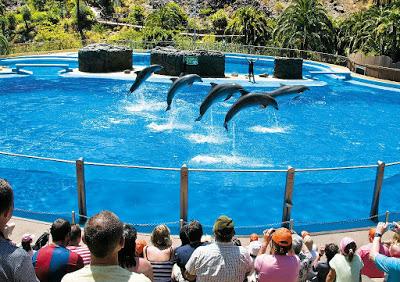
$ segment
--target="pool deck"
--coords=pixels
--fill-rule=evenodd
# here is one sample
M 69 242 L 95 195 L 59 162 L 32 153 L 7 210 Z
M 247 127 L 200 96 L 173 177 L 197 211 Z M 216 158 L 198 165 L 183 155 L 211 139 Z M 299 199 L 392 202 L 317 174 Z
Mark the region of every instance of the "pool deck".
M 51 223 L 39 221 L 16 217 L 13 217 L 10 222 L 14 222 L 16 225 L 14 231 L 10 237 L 14 242 L 18 244 L 24 233 L 34 234 L 35 238 L 34 241 L 45 231 L 49 232 L 50 227 Z M 316 233 L 312 235 L 314 242 L 317 246 L 323 245 L 329 243 L 334 243 L 339 244 L 342 237 L 348 236 L 352 238 L 357 242 L 357 246 L 361 246 L 368 243 L 368 229 L 360 229 L 356 230 L 339 231 L 334 233 L 326 233 L 320 234 Z M 150 242 L 150 234 L 138 233 L 138 239 L 144 239 L 148 242 Z M 249 243 L 249 238 L 245 236 L 238 236 L 243 246 L 247 246 Z M 173 246 L 177 247 L 181 244 L 178 236 L 174 235 L 173 238 Z M 387 232 L 384 236 L 383 241 L 389 241 L 391 237 L 390 232 Z M 370 280 L 367 278 L 363 278 L 363 281 L 383 281 L 383 279 L 376 279 Z

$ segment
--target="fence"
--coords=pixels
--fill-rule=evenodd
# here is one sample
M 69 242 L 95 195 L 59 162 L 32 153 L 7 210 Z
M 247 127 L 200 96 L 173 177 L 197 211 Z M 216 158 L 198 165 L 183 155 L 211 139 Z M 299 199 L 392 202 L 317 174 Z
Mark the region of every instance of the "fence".
M 144 170 L 173 171 L 180 172 L 180 217 L 178 222 L 187 222 L 189 206 L 188 196 L 190 191 L 189 182 L 188 180 L 191 173 L 207 173 L 211 172 L 222 173 L 286 173 L 286 179 L 285 188 L 282 199 L 282 219 L 280 225 L 288 227 L 291 223 L 292 218 L 291 213 L 293 206 L 293 193 L 295 181 L 295 174 L 305 172 L 330 171 L 364 169 L 376 168 L 375 183 L 373 189 L 373 193 L 369 217 L 362 219 L 370 221 L 377 221 L 380 216 L 378 213 L 381 192 L 384 179 L 385 167 L 400 165 L 400 162 L 385 163 L 380 161 L 372 165 L 347 166 L 343 167 L 317 168 L 302 168 L 296 169 L 289 166 L 287 170 L 283 169 L 218 169 L 190 168 L 183 164 L 180 168 L 170 167 L 159 167 L 132 165 L 86 162 L 82 157 L 75 161 L 19 154 L 4 152 L 0 152 L 0 155 L 21 158 L 33 159 L 43 161 L 57 162 L 75 165 L 76 171 L 77 194 L 78 196 L 77 200 L 79 209 L 78 217 L 80 222 L 84 222 L 88 216 L 87 211 L 87 207 L 85 185 L 85 167 L 90 166 L 113 167 L 118 168 Z M 325 223 L 318 222 L 316 223 L 307 223 L 314 225 L 320 225 Z M 297 225 L 305 225 L 305 223 L 298 222 Z M 271 225 L 277 226 L 277 223 Z M 354 222 L 353 219 L 350 223 Z
M 190 40 L 168 41 L 134 41 L 130 40 L 120 41 L 109 41 L 111 40 L 103 42 L 113 44 L 126 46 L 136 50 L 147 51 L 157 46 L 173 46 L 178 49 L 183 50 L 203 50 L 218 51 L 226 53 L 238 53 L 279 57 L 293 57 L 345 66 L 348 64 L 348 57 L 314 51 L 285 48 L 262 46 L 244 45 L 235 43 L 219 42 L 214 42 L 210 43 L 204 42 L 197 42 Z M 96 43 L 91 41 L 77 41 L 73 42 L 55 41 L 50 41 L 46 42 L 39 42 L 33 43 L 15 44 L 10 46 L 10 54 L 31 53 L 35 53 L 76 49 L 81 48 L 89 44 Z

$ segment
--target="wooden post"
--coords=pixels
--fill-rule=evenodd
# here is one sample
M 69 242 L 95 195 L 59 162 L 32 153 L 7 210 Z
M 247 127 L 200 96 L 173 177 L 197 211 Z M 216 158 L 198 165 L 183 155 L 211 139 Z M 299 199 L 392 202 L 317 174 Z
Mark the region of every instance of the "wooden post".
M 84 162 L 83 158 L 79 158 L 76 162 L 76 168 L 77 184 L 78 196 L 79 218 L 79 222 L 83 224 L 86 220 L 87 212 L 86 202 L 85 181 L 84 166 Z M 86 217 L 84 217 L 80 216 L 82 215 Z
M 378 165 L 376 173 L 376 177 L 375 182 L 373 196 L 371 205 L 370 216 L 371 217 L 373 221 L 378 221 L 378 217 L 377 217 L 379 210 L 379 203 L 382 186 L 384 178 L 384 175 L 385 163 L 381 161 L 378 161 Z
M 74 225 L 76 221 L 75 215 L 75 211 L 72 211 L 71 222 L 72 225 Z
M 284 197 L 283 204 L 282 225 L 282 227 L 290 228 L 290 224 L 289 222 L 291 219 L 291 210 L 293 205 L 292 198 L 294 182 L 294 179 L 295 169 L 289 166 L 287 171 L 286 182 Z
M 186 164 L 183 164 L 180 171 L 180 220 L 184 221 L 182 223 L 187 222 L 188 212 L 188 169 Z
M 385 223 L 388 223 L 389 221 L 390 212 L 388 211 L 386 211 L 385 216 Z

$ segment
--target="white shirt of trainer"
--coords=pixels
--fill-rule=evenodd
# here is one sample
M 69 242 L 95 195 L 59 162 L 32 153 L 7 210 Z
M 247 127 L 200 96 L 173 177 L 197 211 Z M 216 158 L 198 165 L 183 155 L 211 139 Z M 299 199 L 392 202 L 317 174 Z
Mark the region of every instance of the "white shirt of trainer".
M 241 282 L 245 279 L 246 275 L 252 271 L 253 265 L 250 256 L 245 248 L 240 246 L 236 246 L 231 243 L 216 242 L 208 245 L 198 247 L 191 256 L 185 267 L 189 274 L 196 275 L 196 282 Z

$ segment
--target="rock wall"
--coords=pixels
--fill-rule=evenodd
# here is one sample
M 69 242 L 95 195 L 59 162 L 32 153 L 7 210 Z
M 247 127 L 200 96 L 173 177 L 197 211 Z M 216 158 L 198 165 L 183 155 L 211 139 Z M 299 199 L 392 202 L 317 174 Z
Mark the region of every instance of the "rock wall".
M 302 71 L 303 59 L 299 58 L 275 58 L 274 69 L 274 77 L 282 79 L 302 79 Z
M 197 74 L 203 77 L 225 77 L 225 55 L 220 52 L 214 52 L 201 50 L 193 51 L 180 51 L 171 47 L 157 47 L 151 51 L 151 57 L 150 55 L 151 64 L 158 64 L 164 67 L 159 73 L 165 75 L 178 76 L 182 73 L 189 74 Z
M 85 72 L 96 73 L 102 73 L 123 71 L 127 69 L 131 69 L 133 64 L 132 55 L 132 49 L 130 49 L 125 47 L 109 45 L 110 44 L 92 44 L 80 49 L 78 53 L 79 71 Z

